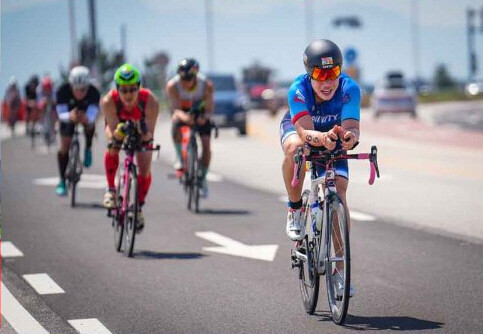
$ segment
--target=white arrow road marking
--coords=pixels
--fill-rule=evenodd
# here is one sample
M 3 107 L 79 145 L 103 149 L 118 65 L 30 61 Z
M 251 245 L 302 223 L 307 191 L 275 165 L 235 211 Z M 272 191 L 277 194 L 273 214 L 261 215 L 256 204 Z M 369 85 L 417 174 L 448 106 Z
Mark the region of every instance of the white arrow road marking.
M 40 273 L 36 274 L 29 274 L 23 275 L 24 279 L 40 294 L 54 294 L 65 293 L 65 291 L 58 285 L 56 283 L 48 274 L 44 273 Z
M 112 334 L 99 320 L 95 318 L 90 318 L 92 319 L 82 319 L 68 320 L 69 324 L 73 327 L 81 334 Z
M 354 211 L 351 210 L 350 213 L 350 218 L 358 221 L 374 221 L 377 219 L 373 216 L 369 215 Z
M 15 331 L 19 334 L 49 334 L 47 330 L 41 326 L 41 324 L 31 316 L 28 312 L 15 298 L 6 287 L 2 282 L 1 284 L 1 306 L 2 314 Z
M 211 182 L 222 182 L 223 180 L 223 179 L 222 175 L 217 174 L 210 172 L 207 173 L 206 179 Z
M 196 232 L 195 235 L 211 242 L 221 245 L 221 247 L 202 247 L 204 251 L 216 252 L 236 256 L 245 257 L 267 261 L 273 261 L 279 246 L 277 245 L 247 245 L 227 237 L 221 235 L 215 232 L 207 231 L 205 232 Z
M 105 175 L 82 174 L 81 180 L 78 184 L 79 188 L 102 189 L 106 188 L 106 180 Z M 33 184 L 43 186 L 56 186 L 59 181 L 59 177 L 51 177 L 47 178 L 38 178 L 33 180 Z
M 12 257 L 19 257 L 23 256 L 23 254 L 12 242 L 8 241 L 1 241 L 1 255 L 3 258 Z

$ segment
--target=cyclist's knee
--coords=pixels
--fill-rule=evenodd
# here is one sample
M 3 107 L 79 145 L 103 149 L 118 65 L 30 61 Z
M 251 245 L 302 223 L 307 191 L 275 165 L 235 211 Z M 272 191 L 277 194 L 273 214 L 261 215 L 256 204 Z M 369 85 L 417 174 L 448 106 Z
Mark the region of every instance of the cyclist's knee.
M 293 157 L 297 152 L 298 148 L 303 144 L 297 140 L 293 140 L 287 139 L 283 145 L 283 149 L 284 153 L 286 159 L 291 159 L 289 160 L 293 161 Z

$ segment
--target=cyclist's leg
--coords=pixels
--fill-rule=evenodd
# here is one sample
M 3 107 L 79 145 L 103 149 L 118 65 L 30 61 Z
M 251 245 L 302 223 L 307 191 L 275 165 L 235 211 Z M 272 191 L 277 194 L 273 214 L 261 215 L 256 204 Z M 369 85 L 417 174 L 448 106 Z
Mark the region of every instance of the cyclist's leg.
M 305 166 L 300 172 L 300 180 L 297 186 L 292 187 L 291 183 L 294 171 L 294 162 L 293 157 L 297 152 L 298 148 L 304 144 L 296 132 L 295 128 L 291 122 L 290 115 L 287 114 L 282 120 L 280 126 L 280 138 L 284 156 L 282 168 L 283 177 L 289 200 L 292 203 L 301 201 L 301 196 L 305 174 L 304 170 Z
M 202 173 L 201 176 L 202 181 L 205 180 L 206 175 L 208 171 L 211 159 L 212 154 L 211 147 L 211 132 L 212 128 L 211 123 L 207 121 L 204 125 L 199 128 L 199 133 L 202 145 L 202 151 L 200 168 Z
M 172 137 L 175 150 L 176 157 L 175 164 L 175 169 L 179 170 L 182 169 L 182 135 L 181 130 L 182 120 L 183 116 L 179 110 L 176 110 L 172 115 Z
M 86 123 L 88 124 L 84 124 L 84 132 L 86 144 L 85 143 L 84 162 L 84 166 L 86 167 L 90 167 L 92 163 L 92 152 L 91 150 L 93 137 L 95 132 L 95 123 Z
M 74 130 L 74 124 L 72 123 L 60 122 L 60 132 L 61 136 L 59 149 L 57 158 L 58 162 L 59 174 L 59 178 L 60 178 L 58 187 L 56 189 L 56 193 L 59 195 L 66 195 L 65 174 L 69 159 L 69 150 L 71 143 Z
M 146 196 L 149 190 L 151 183 L 151 170 L 152 152 L 136 152 L 136 158 L 138 166 L 138 196 L 140 207 L 144 204 Z

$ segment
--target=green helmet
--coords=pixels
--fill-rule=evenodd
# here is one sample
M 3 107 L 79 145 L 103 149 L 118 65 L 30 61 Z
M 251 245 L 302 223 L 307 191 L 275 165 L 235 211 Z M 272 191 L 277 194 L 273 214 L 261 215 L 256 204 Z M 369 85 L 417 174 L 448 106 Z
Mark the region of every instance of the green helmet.
M 126 85 L 131 85 L 140 84 L 140 76 L 139 72 L 135 67 L 130 64 L 125 63 L 116 70 L 114 77 L 115 83 L 117 86 Z

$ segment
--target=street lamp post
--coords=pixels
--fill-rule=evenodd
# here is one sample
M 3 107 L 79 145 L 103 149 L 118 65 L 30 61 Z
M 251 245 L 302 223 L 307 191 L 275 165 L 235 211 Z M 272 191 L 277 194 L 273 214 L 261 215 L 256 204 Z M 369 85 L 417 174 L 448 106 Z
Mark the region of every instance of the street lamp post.
M 70 37 L 71 49 L 71 66 L 77 63 L 78 59 L 78 52 L 76 36 L 75 19 L 75 15 L 74 0 L 70 0 L 68 1 L 69 23 Z
M 213 11 L 212 0 L 205 0 L 205 10 L 206 26 L 207 46 L 208 68 L 210 72 L 214 71 L 214 52 L 213 29 Z
M 413 56 L 414 74 L 414 78 L 416 83 L 418 83 L 420 76 L 420 60 L 419 37 L 419 10 L 417 2 L 419 0 L 412 0 L 411 5 L 411 9 L 412 25 L 411 23 L 412 31 Z

